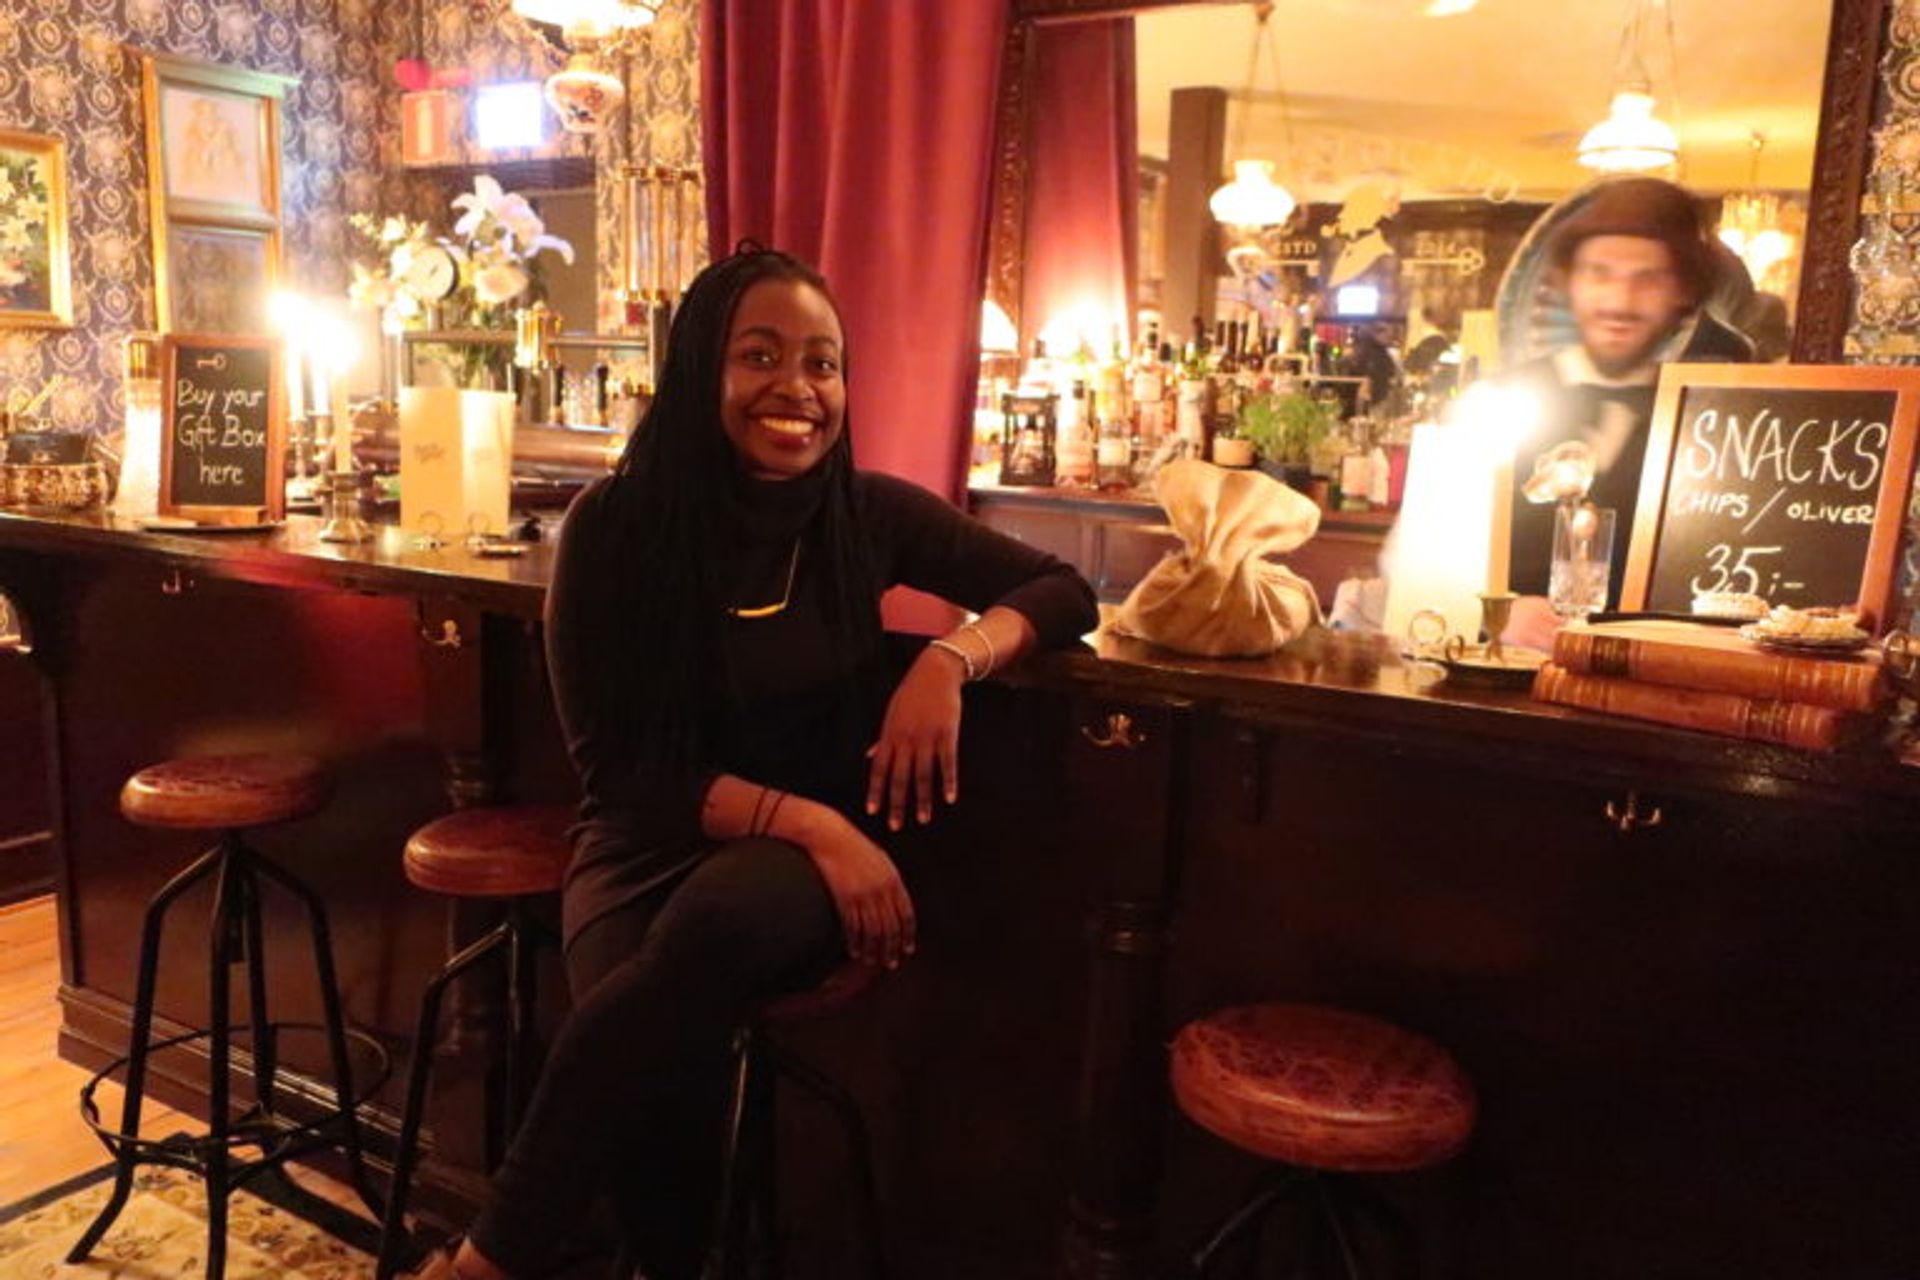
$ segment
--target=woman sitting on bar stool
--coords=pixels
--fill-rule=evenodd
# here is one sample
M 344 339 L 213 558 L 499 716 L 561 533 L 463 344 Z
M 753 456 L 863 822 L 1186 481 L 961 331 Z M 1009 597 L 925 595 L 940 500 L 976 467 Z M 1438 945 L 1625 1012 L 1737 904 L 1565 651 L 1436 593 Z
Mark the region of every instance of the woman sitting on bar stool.
M 846 420 L 845 347 L 840 317 L 821 277 L 791 256 L 746 244 L 693 281 L 673 322 L 657 395 L 614 474 L 580 495 L 565 522 L 546 615 L 553 691 L 585 797 L 563 901 L 566 967 L 576 1006 L 556 1040 L 522 1124 L 467 1239 L 426 1273 L 469 1280 L 540 1276 L 573 1247 L 594 1196 L 611 1194 L 627 1245 L 651 1280 L 697 1276 L 711 1230 L 730 1039 L 757 1003 L 816 981 L 848 958 L 890 970 L 914 953 L 914 908 L 879 830 L 932 819 L 936 797 L 956 803 L 961 687 L 1037 647 L 1067 644 L 1097 623 L 1091 589 L 1067 564 L 980 526 L 928 492 L 889 476 L 855 471 Z M 924 649 L 889 693 L 878 599 L 892 584 L 910 584 L 982 614 Z

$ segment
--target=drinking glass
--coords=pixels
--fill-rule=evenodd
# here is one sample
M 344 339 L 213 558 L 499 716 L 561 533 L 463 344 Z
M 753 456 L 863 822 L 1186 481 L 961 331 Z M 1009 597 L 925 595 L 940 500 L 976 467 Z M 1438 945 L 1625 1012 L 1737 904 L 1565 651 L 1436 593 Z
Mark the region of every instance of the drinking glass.
M 1553 611 L 1563 618 L 1582 618 L 1607 607 L 1615 528 L 1616 511 L 1583 504 L 1560 504 L 1555 509 L 1548 598 Z

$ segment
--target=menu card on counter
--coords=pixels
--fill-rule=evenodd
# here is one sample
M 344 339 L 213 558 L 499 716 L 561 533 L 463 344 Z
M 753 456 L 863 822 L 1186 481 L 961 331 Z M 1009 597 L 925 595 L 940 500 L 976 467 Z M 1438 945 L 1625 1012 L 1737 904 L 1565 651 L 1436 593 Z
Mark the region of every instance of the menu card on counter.
M 1697 593 L 1748 593 L 1795 608 L 1830 606 L 1857 609 L 1869 631 L 1885 622 L 1895 585 L 1895 565 L 1910 492 L 1920 411 L 1920 370 L 1853 366 L 1668 364 L 1663 370 L 1652 423 L 1623 590 L 1623 609 L 1687 613 Z
M 248 525 L 280 520 L 285 512 L 285 416 L 279 343 L 263 336 L 170 334 L 162 337 L 162 435 L 159 513 L 216 525 Z

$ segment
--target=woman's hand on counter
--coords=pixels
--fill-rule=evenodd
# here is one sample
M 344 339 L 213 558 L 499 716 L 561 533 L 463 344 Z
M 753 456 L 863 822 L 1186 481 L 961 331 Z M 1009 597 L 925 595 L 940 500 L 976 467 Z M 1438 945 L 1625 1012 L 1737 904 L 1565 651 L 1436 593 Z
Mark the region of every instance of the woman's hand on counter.
M 950 650 L 930 645 L 915 659 L 890 699 L 878 739 L 868 750 L 869 773 L 865 810 L 873 816 L 885 807 L 889 829 L 900 830 L 911 798 L 917 820 L 924 825 L 932 820 L 935 800 L 935 772 L 939 774 L 941 797 L 950 805 L 959 799 L 958 744 L 962 710 L 961 688 L 969 673 L 961 658 Z

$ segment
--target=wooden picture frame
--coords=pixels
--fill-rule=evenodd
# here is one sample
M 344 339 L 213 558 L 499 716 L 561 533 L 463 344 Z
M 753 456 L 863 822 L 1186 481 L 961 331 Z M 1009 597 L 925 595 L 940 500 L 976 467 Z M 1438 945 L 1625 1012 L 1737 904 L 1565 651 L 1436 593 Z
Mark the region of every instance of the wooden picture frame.
M 213 525 L 257 525 L 285 518 L 287 424 L 283 343 L 277 338 L 253 335 L 172 333 L 161 336 L 160 360 L 162 428 L 158 512 L 164 516 L 178 516 Z M 218 501 L 224 488 L 235 489 L 233 501 Z M 190 476 L 182 470 L 188 463 L 201 470 Z
M 264 302 L 247 309 L 219 308 L 211 314 L 205 305 L 183 308 L 179 257 L 183 250 L 215 244 L 252 246 L 247 275 L 249 291 L 264 300 L 277 287 L 282 273 L 282 228 L 280 142 L 282 100 L 294 81 L 289 77 L 153 53 L 141 53 L 149 196 L 155 268 L 156 327 L 162 333 L 210 326 L 266 333 L 268 325 Z
M 1686 590 L 1748 592 L 1795 605 L 1850 605 L 1860 613 L 1860 625 L 1872 631 L 1891 619 L 1920 429 L 1920 369 L 1870 366 L 1675 364 L 1663 366 L 1652 419 L 1622 589 L 1623 610 L 1686 611 L 1679 575 L 1698 564 L 1701 571 L 1686 578 Z
M 0 327 L 49 329 L 70 327 L 74 323 L 67 196 L 65 143 L 60 137 L 0 128 Z

